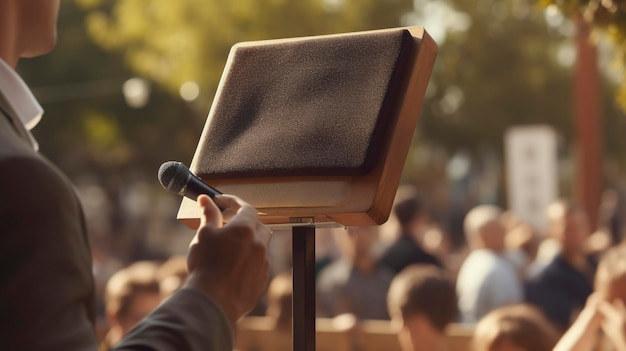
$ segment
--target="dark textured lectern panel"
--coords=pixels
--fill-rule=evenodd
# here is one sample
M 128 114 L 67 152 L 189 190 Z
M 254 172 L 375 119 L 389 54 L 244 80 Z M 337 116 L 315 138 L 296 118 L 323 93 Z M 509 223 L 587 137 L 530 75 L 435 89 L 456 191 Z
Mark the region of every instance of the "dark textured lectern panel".
M 400 86 L 414 40 L 406 29 L 396 31 L 368 32 L 337 36 L 304 38 L 292 40 L 246 43 L 234 45 L 195 156 L 195 173 L 203 178 L 276 176 L 323 176 L 364 175 L 375 165 L 383 145 L 387 118 L 393 111 L 395 94 Z

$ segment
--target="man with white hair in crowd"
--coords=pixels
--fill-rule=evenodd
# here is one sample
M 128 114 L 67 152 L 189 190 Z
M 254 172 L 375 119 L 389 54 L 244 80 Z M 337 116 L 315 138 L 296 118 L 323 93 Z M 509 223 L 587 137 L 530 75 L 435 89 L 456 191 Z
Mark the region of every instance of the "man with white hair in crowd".
M 474 208 L 466 216 L 464 222 L 464 228 L 467 241 L 471 251 L 462 265 L 458 275 L 456 289 L 459 301 L 460 318 L 462 323 L 475 323 L 492 310 L 501 306 L 521 302 L 523 298 L 523 287 L 513 264 L 505 258 L 505 229 L 501 219 L 502 212 L 498 207 L 490 205 L 482 205 Z

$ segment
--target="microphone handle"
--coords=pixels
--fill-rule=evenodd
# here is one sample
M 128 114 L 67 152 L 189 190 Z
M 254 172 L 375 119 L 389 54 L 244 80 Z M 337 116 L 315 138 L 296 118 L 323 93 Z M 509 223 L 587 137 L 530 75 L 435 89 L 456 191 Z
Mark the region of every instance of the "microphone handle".
M 190 171 L 189 173 L 190 176 L 186 186 L 186 187 L 181 190 L 181 194 L 195 201 L 196 201 L 199 195 L 206 194 L 212 199 L 217 195 L 221 195 L 222 193 L 216 189 L 210 186 L 194 175 Z

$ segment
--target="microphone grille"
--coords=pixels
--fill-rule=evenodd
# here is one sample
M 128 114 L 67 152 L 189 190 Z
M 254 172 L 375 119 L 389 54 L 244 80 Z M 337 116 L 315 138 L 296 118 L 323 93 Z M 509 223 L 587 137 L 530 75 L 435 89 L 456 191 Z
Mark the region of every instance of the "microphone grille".
M 185 186 L 187 182 L 189 170 L 183 163 L 175 161 L 169 161 L 162 164 L 159 169 L 158 173 L 158 177 L 159 181 L 163 187 L 167 190 L 172 192 L 179 193 Z

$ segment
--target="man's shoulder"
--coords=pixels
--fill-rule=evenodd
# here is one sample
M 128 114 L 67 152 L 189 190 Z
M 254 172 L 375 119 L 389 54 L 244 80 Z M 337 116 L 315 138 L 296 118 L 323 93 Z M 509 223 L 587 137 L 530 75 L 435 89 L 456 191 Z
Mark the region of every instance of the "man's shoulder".
M 67 178 L 57 168 L 44 158 L 37 154 L 19 153 L 0 153 L 0 189 L 0 209 L 12 209 L 6 213 L 28 209 L 34 212 L 36 199 L 45 199 L 45 201 L 37 201 L 35 207 L 39 210 L 44 211 L 60 204 L 75 206 L 76 194 L 73 187 Z M 54 207 L 55 211 L 60 210 Z
M 64 176 L 53 164 L 40 154 L 26 141 L 18 134 L 9 118 L 0 110 L 0 163 L 3 169 L 2 176 L 7 177 L 20 177 L 25 183 L 27 179 L 39 179 L 43 178 L 50 182 L 57 180 L 63 180 Z
M 44 179 L 50 182 L 55 182 L 55 180 L 64 177 L 59 170 L 45 158 L 41 157 L 36 154 L 32 155 L 27 153 L 16 153 L 14 154 L 0 154 L 0 166 L 3 170 L 0 175 L 3 179 L 10 179 L 14 178 L 17 181 L 21 179 L 24 183 L 25 182 L 31 179 Z

